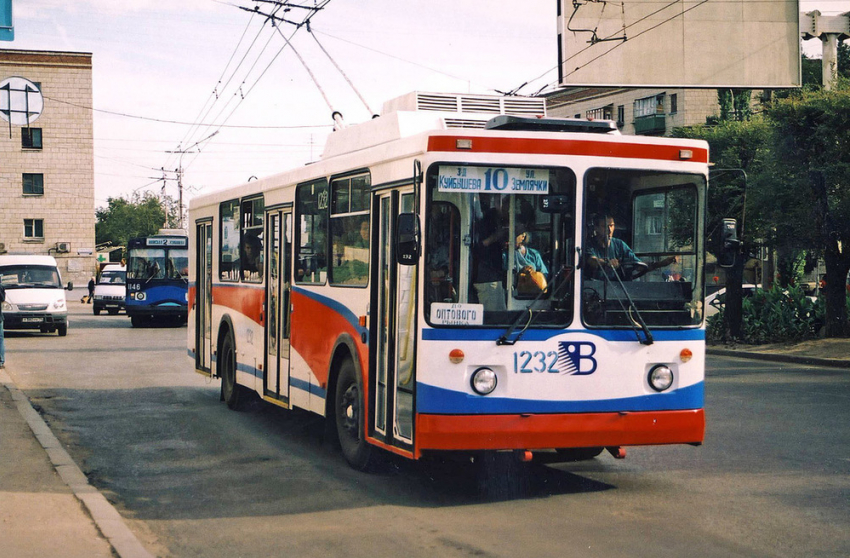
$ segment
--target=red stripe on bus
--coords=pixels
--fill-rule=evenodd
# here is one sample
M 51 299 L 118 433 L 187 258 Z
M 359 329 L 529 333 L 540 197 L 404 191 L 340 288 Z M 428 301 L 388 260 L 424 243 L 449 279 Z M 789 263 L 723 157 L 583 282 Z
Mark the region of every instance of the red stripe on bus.
M 359 359 L 363 374 L 364 390 L 368 384 L 368 365 L 365 347 L 360 341 L 360 335 L 348 320 L 330 307 L 294 290 L 291 295 L 292 299 L 291 326 L 291 346 L 306 362 L 320 383 L 323 389 L 327 389 L 328 373 L 334 347 L 341 334 L 348 333 L 358 345 L 365 348 L 353 357 Z
M 555 155 L 569 155 L 681 161 L 704 163 L 708 163 L 708 149 L 689 146 L 664 145 L 583 140 L 524 138 L 507 138 L 452 136 L 430 136 L 428 143 L 428 151 L 455 151 L 485 153 L 509 153 Z M 457 142 L 460 138 L 471 140 L 471 149 L 457 149 Z M 690 151 L 693 156 L 689 159 L 680 159 L 680 151 Z
M 534 449 L 695 443 L 701 443 L 704 438 L 705 425 L 704 410 L 693 410 L 615 413 L 591 413 L 524 415 L 445 415 L 419 414 L 416 423 L 416 455 L 420 456 L 422 450 L 459 450 Z
M 265 289 L 258 287 L 246 287 L 238 285 L 213 285 L 213 304 L 223 306 L 243 315 L 260 325 L 264 325 L 263 313 L 265 298 Z

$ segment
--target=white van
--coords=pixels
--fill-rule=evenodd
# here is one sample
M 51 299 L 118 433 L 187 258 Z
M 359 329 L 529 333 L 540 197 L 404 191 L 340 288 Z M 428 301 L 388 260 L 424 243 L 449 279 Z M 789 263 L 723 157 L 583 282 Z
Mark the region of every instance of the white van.
M 102 310 L 106 310 L 111 315 L 116 314 L 125 307 L 126 285 L 126 267 L 119 264 L 107 264 L 102 270 L 99 278 L 94 290 L 93 311 L 93 315 L 99 315 Z
M 26 255 L 2 255 L 0 259 L 0 281 L 6 290 L 6 299 L 3 305 L 4 329 L 37 329 L 44 333 L 57 331 L 60 336 L 66 336 L 68 327 L 68 321 L 65 289 L 70 290 L 74 287 L 70 282 L 63 288 L 55 259 L 50 256 Z

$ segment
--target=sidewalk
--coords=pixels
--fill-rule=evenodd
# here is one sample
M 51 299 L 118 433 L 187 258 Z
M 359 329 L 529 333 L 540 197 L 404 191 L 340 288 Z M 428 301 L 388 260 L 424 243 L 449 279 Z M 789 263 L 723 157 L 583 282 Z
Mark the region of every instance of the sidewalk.
M 794 344 L 739 345 L 707 345 L 707 355 L 729 356 L 745 358 L 753 358 L 779 362 L 845 368 L 850 369 L 850 339 L 816 339 Z
M 126 526 L 117 511 L 88 481 L 23 393 L 16 387 L 7 370 L 0 370 L 0 549 L 3 558 L 55 557 L 72 558 L 152 558 Z

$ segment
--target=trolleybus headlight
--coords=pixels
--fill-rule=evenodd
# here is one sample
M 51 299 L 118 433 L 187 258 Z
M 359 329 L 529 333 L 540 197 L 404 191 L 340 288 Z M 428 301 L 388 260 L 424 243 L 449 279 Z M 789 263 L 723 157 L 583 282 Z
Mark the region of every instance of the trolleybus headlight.
M 145 299 L 145 293 L 143 292 L 137 292 L 136 295 L 136 300 L 140 301 L 144 301 Z
M 649 384 L 656 392 L 662 392 L 670 388 L 673 383 L 674 375 L 671 369 L 664 365 L 655 365 L 650 371 L 648 377 Z
M 471 379 L 471 388 L 477 393 L 481 395 L 486 395 L 492 393 L 495 389 L 497 385 L 497 375 L 492 369 L 485 367 L 480 367 L 473 372 Z

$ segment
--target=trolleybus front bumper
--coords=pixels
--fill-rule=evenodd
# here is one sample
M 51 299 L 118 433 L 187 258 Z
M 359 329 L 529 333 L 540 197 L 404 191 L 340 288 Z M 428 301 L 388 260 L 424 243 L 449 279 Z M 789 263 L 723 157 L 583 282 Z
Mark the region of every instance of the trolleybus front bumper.
M 472 415 L 452 415 L 420 414 L 417 419 L 416 442 L 418 457 L 425 451 L 435 450 L 462 451 L 515 449 L 520 450 L 648 445 L 685 444 L 697 445 L 703 443 L 705 427 L 704 409 L 691 410 L 550 414 Z

